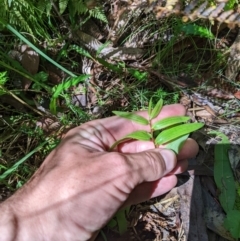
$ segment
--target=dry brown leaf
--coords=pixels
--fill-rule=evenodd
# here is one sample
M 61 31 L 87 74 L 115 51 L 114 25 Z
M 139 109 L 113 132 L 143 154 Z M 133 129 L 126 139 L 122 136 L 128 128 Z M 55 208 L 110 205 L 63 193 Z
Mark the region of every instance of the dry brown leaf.
M 19 47 L 19 51 L 21 54 L 20 63 L 22 64 L 23 68 L 27 70 L 31 75 L 35 75 L 38 71 L 40 58 L 38 53 L 28 46 L 26 45 L 22 45 Z M 24 77 L 22 80 L 22 86 L 24 90 L 28 89 L 32 82 L 30 79 Z

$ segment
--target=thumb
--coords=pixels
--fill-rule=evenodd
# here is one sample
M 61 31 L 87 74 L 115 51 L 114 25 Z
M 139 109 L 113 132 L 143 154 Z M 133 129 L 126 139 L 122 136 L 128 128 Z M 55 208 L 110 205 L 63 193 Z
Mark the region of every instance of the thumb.
M 166 149 L 153 149 L 155 150 L 150 150 L 138 153 L 129 154 L 125 154 L 125 157 L 131 165 L 132 169 L 131 176 L 133 179 L 134 184 L 137 185 L 144 182 L 150 182 L 158 180 L 173 170 L 176 165 L 177 161 L 177 158 L 174 152 L 170 150 Z

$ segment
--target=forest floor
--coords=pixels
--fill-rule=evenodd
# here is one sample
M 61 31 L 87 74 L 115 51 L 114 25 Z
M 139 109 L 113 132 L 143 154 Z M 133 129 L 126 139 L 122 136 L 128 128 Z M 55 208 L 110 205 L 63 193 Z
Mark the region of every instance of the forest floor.
M 180 175 L 177 187 L 165 195 L 131 207 L 126 216 L 127 232 L 120 236 L 118 227 L 104 227 L 96 241 L 118 241 L 129 240 L 133 241 L 188 240 L 192 241 L 219 240 L 234 240 L 222 225 L 225 216 L 218 199 L 218 193 L 214 178 L 214 146 L 221 140 L 209 134 L 212 130 L 224 133 L 231 143 L 229 157 L 236 179 L 239 183 L 240 164 L 236 157 L 240 151 L 240 124 L 240 98 L 239 85 L 240 33 L 238 28 L 224 23 L 213 22 L 202 19 L 185 23 L 180 16 L 169 16 L 156 19 L 156 14 L 138 1 L 126 2 L 108 0 L 104 5 L 104 11 L 109 24 L 92 17 L 80 16 L 78 26 L 73 30 L 63 18 L 59 18 L 59 32 L 53 36 L 52 42 L 39 40 L 37 47 L 42 50 L 52 59 L 84 80 L 72 85 L 67 78 L 73 78 L 62 69 L 46 60 L 35 50 L 4 30 L 0 32 L 2 40 L 0 67 L 1 76 L 0 109 L 0 143 L 1 147 L 0 160 L 0 201 L 3 201 L 24 184 L 41 164 L 47 154 L 54 148 L 69 129 L 93 119 L 111 116 L 113 110 L 132 111 L 147 109 L 150 98 L 156 103 L 161 97 L 165 104 L 180 103 L 184 105 L 191 120 L 205 123 L 205 127 L 192 135 L 201 147 L 198 156 L 189 162 L 189 170 Z M 51 90 L 56 86 L 62 89 L 53 101 Z

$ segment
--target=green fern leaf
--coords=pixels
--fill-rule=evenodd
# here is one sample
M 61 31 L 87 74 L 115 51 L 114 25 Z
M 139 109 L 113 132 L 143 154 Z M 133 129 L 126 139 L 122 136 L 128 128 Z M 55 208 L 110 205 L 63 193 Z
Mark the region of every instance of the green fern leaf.
M 0 85 L 4 85 L 7 81 L 8 80 L 7 76 L 7 72 L 1 72 L 0 75 Z
M 76 0 L 71 0 L 71 6 L 73 10 L 73 13 L 74 15 L 78 13 L 79 14 L 84 14 L 88 12 L 89 11 L 87 7 L 83 1 L 84 0 L 74 1 Z
M 82 55 L 91 59 L 93 59 L 93 58 L 90 54 L 89 52 L 82 48 L 76 45 L 71 45 L 69 48 L 69 50 L 73 50 Z
M 24 26 L 25 29 L 33 35 L 34 35 L 30 26 L 28 22 L 26 21 L 24 16 L 21 11 L 15 10 L 14 12 L 15 18 L 13 19 L 10 18 L 10 23 L 14 25 L 23 26 Z
M 88 78 L 91 76 L 88 75 L 82 75 L 74 78 L 70 78 L 64 82 L 54 87 L 52 91 L 53 91 L 53 98 L 58 98 L 61 93 L 61 92 L 65 91 L 71 87 L 72 86 L 76 86 L 78 83 L 83 82 Z
M 69 1 L 70 0 L 59 0 L 59 11 L 61 15 L 66 9 Z
M 50 1 L 46 1 L 48 2 L 45 2 L 45 6 L 46 10 L 45 11 L 47 16 L 50 17 L 51 15 L 52 7 L 53 7 Z
M 187 34 L 188 35 L 194 35 L 211 39 L 214 39 L 214 36 L 210 30 L 205 27 L 200 26 L 195 24 L 190 24 L 190 23 L 188 24 L 182 24 L 178 25 L 178 29 L 177 30 L 181 31 Z
M 95 9 L 92 9 L 89 11 L 90 15 L 91 16 L 102 21 L 106 23 L 108 23 L 107 17 L 106 16 L 103 11 L 104 10 L 97 7 L 93 8 Z
M 42 1 L 38 1 L 36 7 L 37 5 L 37 9 L 41 12 L 43 13 L 46 9 L 46 4 L 47 4 L 46 0 L 40 0 Z M 48 1 L 49 3 L 51 2 L 49 1 Z

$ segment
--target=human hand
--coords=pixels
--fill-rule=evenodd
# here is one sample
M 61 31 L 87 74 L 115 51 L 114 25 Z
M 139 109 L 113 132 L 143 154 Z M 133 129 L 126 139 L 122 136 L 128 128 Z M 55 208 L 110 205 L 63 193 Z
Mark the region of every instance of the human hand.
M 105 225 L 121 207 L 143 201 L 162 194 L 170 190 L 176 185 L 177 179 L 175 175 L 185 170 L 187 166 L 186 159 L 195 156 L 199 150 L 195 141 L 188 139 L 177 157 L 172 151 L 164 149 L 154 149 L 153 142 L 129 141 L 118 146 L 118 152 L 108 152 L 109 147 L 117 140 L 129 133 L 137 130 L 150 129 L 116 116 L 109 118 L 91 121 L 69 131 L 57 148 L 52 151 L 28 183 L 6 202 L 3 207 L 14 214 L 13 237 L 17 240 L 87 240 L 92 237 L 93 233 Z M 186 110 L 180 105 L 164 106 L 157 119 L 171 116 L 184 115 Z M 143 111 L 137 113 L 147 118 L 147 112 Z M 0 221 L 0 232 L 1 230 L 1 219 Z

